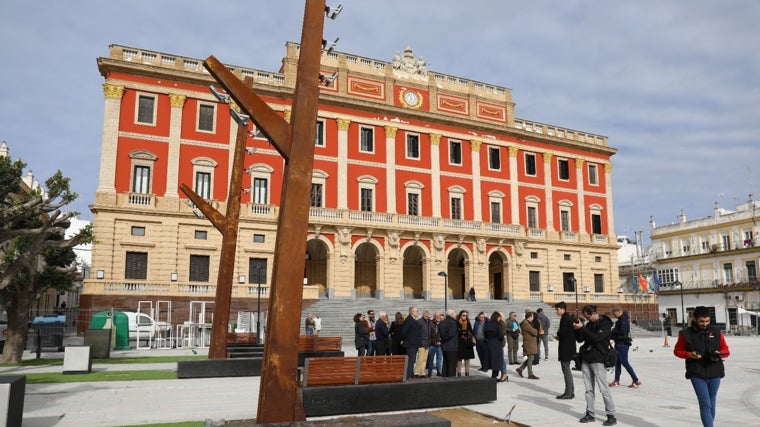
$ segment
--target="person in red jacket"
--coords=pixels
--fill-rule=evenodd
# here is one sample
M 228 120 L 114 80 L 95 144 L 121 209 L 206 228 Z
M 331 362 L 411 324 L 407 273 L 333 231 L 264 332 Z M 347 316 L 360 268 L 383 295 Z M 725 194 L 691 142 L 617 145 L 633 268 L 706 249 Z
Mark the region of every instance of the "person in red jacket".
M 698 306 L 693 311 L 691 325 L 680 332 L 674 350 L 674 355 L 685 360 L 686 376 L 691 382 L 698 400 L 700 409 L 700 415 L 703 426 L 712 427 L 715 419 L 717 394 L 720 385 L 721 379 L 725 374 L 723 359 L 729 356 L 730 352 L 723 334 L 719 328 L 711 324 L 711 318 L 709 310 L 703 306 Z

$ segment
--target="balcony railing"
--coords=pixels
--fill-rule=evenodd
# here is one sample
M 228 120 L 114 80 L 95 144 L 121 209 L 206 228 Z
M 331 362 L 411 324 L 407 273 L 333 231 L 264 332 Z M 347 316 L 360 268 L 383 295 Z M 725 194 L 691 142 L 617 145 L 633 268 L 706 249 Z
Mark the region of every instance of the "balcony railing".
M 155 206 L 155 197 L 153 194 L 139 193 L 128 193 L 128 202 L 130 205 L 147 206 Z

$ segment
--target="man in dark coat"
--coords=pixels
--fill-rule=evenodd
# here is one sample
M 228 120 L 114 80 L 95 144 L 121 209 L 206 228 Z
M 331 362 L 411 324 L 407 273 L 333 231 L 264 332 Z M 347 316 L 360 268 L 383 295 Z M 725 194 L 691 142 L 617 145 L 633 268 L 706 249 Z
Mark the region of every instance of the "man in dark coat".
M 570 315 L 567 312 L 567 304 L 563 301 L 554 305 L 557 314 L 560 318 L 559 328 L 555 337 L 558 342 L 558 358 L 560 362 L 565 385 L 563 394 L 556 396 L 557 399 L 574 399 L 574 385 L 571 368 L 571 363 L 576 352 L 575 336 Z
M 409 314 L 405 320 L 401 332 L 402 346 L 406 349 L 407 361 L 407 369 L 406 376 L 408 380 L 414 378 L 414 370 L 418 349 L 421 345 L 421 337 L 420 326 L 417 321 L 418 311 L 417 307 L 413 306 L 409 308 Z
M 575 332 L 576 341 L 583 343 L 580 350 L 582 358 L 582 370 L 585 389 L 586 413 L 578 422 L 587 423 L 595 421 L 595 384 L 599 389 L 603 398 L 607 419 L 602 425 L 607 426 L 617 425 L 614 403 L 606 377 L 607 370 L 604 365 L 605 356 L 611 349 L 609 343 L 611 335 L 612 321 L 609 317 L 597 313 L 597 306 L 588 304 L 583 307 L 582 314 L 587 321 L 584 327 L 578 318 L 572 325 Z
M 439 324 L 439 334 L 441 341 L 441 346 L 443 353 L 443 376 L 448 377 L 452 377 L 456 376 L 458 351 L 458 325 L 455 319 L 456 313 L 453 308 L 449 308 L 446 314 L 446 318 Z

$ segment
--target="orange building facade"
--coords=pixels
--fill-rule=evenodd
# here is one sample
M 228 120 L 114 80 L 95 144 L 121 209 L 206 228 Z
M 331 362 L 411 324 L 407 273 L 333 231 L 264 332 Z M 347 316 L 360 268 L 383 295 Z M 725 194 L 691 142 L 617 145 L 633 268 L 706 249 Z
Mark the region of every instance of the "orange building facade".
M 388 62 L 333 51 L 322 56 L 323 75 L 339 74 L 329 87 L 321 86 L 309 227 L 304 276 L 304 300 L 323 298 L 444 299 L 441 272 L 446 272 L 449 298 L 463 298 L 472 286 L 480 298 L 541 301 L 570 299 L 569 277 L 575 278 L 588 296 L 607 301 L 617 298 L 617 245 L 613 230 L 611 158 L 616 152 L 602 136 L 516 118 L 510 89 L 431 71 L 409 48 Z M 193 303 L 214 301 L 221 237 L 177 188 L 184 183 L 224 212 L 230 173 L 236 126 L 227 104 L 219 103 L 207 87 L 215 83 L 197 59 L 112 44 L 108 57 L 97 59 L 104 82 L 105 108 L 99 182 L 93 205 L 95 242 L 92 260 L 93 277 L 84 283 L 81 308 L 136 307 L 139 301 L 170 302 L 181 313 Z M 236 266 L 238 279 L 233 288 L 233 310 L 249 310 L 259 297 L 267 298 L 276 229 L 279 209 L 284 161 L 262 135 L 250 124 Z M 288 42 L 282 68 L 277 72 L 230 66 L 239 78 L 252 77 L 255 90 L 288 121 L 299 46 Z

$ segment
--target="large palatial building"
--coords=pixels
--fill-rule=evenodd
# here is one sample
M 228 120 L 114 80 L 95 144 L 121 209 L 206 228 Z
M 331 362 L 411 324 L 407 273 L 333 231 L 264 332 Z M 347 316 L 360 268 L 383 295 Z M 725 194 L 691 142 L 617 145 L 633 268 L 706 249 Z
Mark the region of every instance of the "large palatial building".
M 309 227 L 304 276 L 304 298 L 443 299 L 445 281 L 449 298 L 461 298 L 473 286 L 479 298 L 540 301 L 575 300 L 571 277 L 576 279 L 583 301 L 614 302 L 619 299 L 616 237 L 613 231 L 611 156 L 616 153 L 604 136 L 516 118 L 510 89 L 427 70 L 424 60 L 408 48 L 389 62 L 329 51 L 321 57 L 324 77 L 339 71 L 333 85 L 321 87 Z M 93 205 L 96 242 L 93 247 L 92 274 L 83 287 L 82 308 L 136 307 L 139 301 L 171 301 L 176 312 L 194 302 L 214 300 L 221 236 L 178 189 L 183 182 L 224 212 L 230 175 L 236 125 L 226 104 L 220 104 L 208 89 L 214 82 L 197 59 L 112 44 L 108 56 L 97 59 L 104 80 L 105 109 L 99 182 Z M 278 213 L 284 161 L 266 139 L 251 128 L 246 163 L 232 310 L 254 308 L 259 294 L 267 298 L 276 229 Z M 252 77 L 255 90 L 288 121 L 300 46 L 288 42 L 281 69 L 276 72 L 230 66 L 239 78 Z

